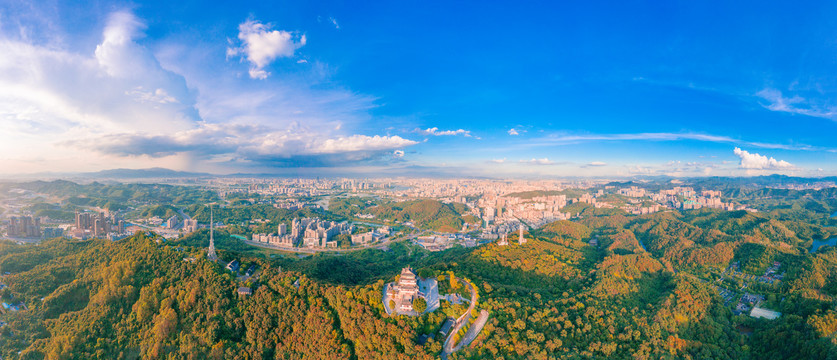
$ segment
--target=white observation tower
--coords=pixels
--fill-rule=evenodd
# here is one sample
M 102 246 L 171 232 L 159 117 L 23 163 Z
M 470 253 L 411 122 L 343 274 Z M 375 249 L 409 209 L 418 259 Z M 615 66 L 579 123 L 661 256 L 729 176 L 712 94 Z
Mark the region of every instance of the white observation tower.
M 207 253 L 207 259 L 214 262 L 218 260 L 218 255 L 217 257 L 214 241 L 214 220 L 211 203 L 210 205 L 210 232 L 209 247 Z

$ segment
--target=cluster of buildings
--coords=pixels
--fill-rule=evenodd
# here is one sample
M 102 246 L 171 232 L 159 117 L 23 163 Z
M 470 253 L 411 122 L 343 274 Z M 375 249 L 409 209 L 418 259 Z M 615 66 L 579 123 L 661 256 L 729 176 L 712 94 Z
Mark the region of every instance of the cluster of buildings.
M 588 188 L 597 184 L 604 184 L 604 180 L 589 179 L 573 180 L 502 180 L 480 179 L 390 179 L 391 185 L 383 195 L 398 197 L 427 198 L 438 198 L 445 200 L 465 203 L 468 198 L 489 196 L 495 197 L 513 193 L 532 191 L 541 191 L 562 190 L 568 188 Z
M 196 219 L 184 219 L 183 224 L 182 230 L 186 233 L 189 233 L 197 231 L 201 227 Z
M 760 318 L 764 318 L 772 320 L 781 316 L 781 313 L 761 307 L 759 306 L 766 300 L 763 295 L 745 292 L 738 300 L 732 310 L 735 315 L 745 314 L 749 313 L 750 317 Z M 778 274 L 781 267 L 781 262 L 775 262 L 765 270 L 765 274 L 761 276 L 750 275 L 741 273 L 739 262 L 732 262 L 728 268 L 724 270 L 721 277 L 718 281 L 723 280 L 725 275 L 729 274 L 734 277 L 739 277 L 745 280 L 756 281 L 766 284 L 773 284 L 783 279 L 784 274 Z M 724 299 L 724 305 L 730 305 L 736 297 L 736 292 L 732 291 L 714 285 L 712 286 Z M 747 289 L 747 283 L 744 284 L 741 290 Z
M 337 243 L 334 237 L 343 234 L 351 234 L 355 227 L 347 222 L 338 223 L 333 221 L 325 221 L 318 218 L 293 219 L 290 230 L 286 224 L 280 224 L 277 228 L 277 233 L 273 234 L 253 234 L 252 241 L 266 243 L 277 246 L 290 248 L 296 246 L 314 248 L 336 247 Z
M 351 190 L 355 191 L 379 189 L 384 189 L 390 186 L 390 182 L 383 180 L 330 179 L 275 179 L 253 178 L 228 178 L 224 179 L 213 179 L 209 186 L 217 189 L 222 197 L 234 194 L 257 194 L 267 196 L 283 196 L 292 197 L 328 195 L 337 191 Z
M 746 281 L 756 281 L 765 284 L 773 285 L 783 280 L 785 275 L 785 272 L 780 273 L 781 263 L 775 260 L 765 271 L 764 275 L 759 276 L 755 275 L 747 274 L 741 272 L 739 262 L 736 261 L 730 264 L 730 266 L 725 270 L 723 274 L 730 274 L 731 276 L 740 278 Z
M 738 303 L 733 311 L 734 314 L 738 315 L 742 313 L 746 313 L 750 311 L 755 307 L 765 300 L 764 296 L 757 294 L 752 294 L 746 291 L 741 297 Z
M 11 237 L 36 238 L 41 236 L 41 219 L 37 217 L 27 216 L 11 216 L 9 219 L 9 224 L 7 228 L 7 235 Z
M 568 219 L 570 214 L 560 211 L 569 203 L 565 195 L 555 195 L 553 196 L 545 196 L 535 197 L 531 199 L 525 199 L 518 197 L 500 196 L 502 197 L 487 197 L 481 198 L 477 205 L 482 211 L 481 216 L 486 224 L 501 222 L 512 221 L 516 219 L 521 219 L 534 224 L 541 225 L 549 222 Z
M 667 209 L 684 209 L 714 208 L 728 210 L 751 210 L 744 206 L 722 201 L 721 192 L 708 190 L 697 193 L 690 187 L 676 187 L 655 193 L 636 186 L 632 186 L 618 189 L 612 186 L 607 186 L 594 192 L 587 192 L 571 198 L 564 195 L 554 195 L 527 197 L 516 194 L 497 196 L 489 194 L 483 195 L 475 204 L 477 215 L 481 217 L 487 225 L 494 223 L 502 223 L 511 221 L 522 220 L 537 227 L 550 222 L 569 219 L 574 215 L 563 210 L 568 204 L 582 203 L 601 208 L 619 208 L 629 213 L 637 215 L 649 214 Z M 621 198 L 611 198 L 612 194 L 619 195 Z
M 442 235 L 434 234 L 436 235 L 420 236 L 414 239 L 413 243 L 429 251 L 441 251 L 452 247 L 455 245 L 460 245 L 464 247 L 474 247 L 479 245 L 478 241 L 465 234 L 446 234 Z
M 177 228 L 180 223 L 179 218 L 177 215 L 172 215 L 172 216 L 168 218 L 165 222 L 165 226 L 170 229 L 174 229 Z
M 674 187 L 673 189 L 663 190 L 656 194 L 651 194 L 651 199 L 658 202 L 663 205 L 670 208 L 687 210 L 690 209 L 711 208 L 722 209 L 730 211 L 735 210 L 749 210 L 745 206 L 721 201 L 721 191 L 705 190 L 698 194 L 692 187 Z
M 69 235 L 78 239 L 85 239 L 97 237 L 110 237 L 126 233 L 125 225 L 125 221 L 121 219 L 115 214 L 107 214 L 104 212 L 90 212 L 86 211 L 82 212 L 77 211 L 75 214 L 75 225 L 73 229 L 69 231 Z
M 716 290 L 722 296 L 725 305 L 729 305 L 735 299 L 737 299 L 737 304 L 733 307 L 733 312 L 735 315 L 748 314 L 752 317 L 757 318 L 763 318 L 771 320 L 775 319 L 781 316 L 781 312 L 774 311 L 760 306 L 766 298 L 762 295 L 746 292 L 737 298 L 735 292 L 719 287 L 713 285 L 712 288 Z
M 351 238 L 352 245 L 364 245 L 372 243 L 380 240 L 385 238 L 390 235 L 391 231 L 388 226 L 382 226 L 382 227 L 374 229 L 368 232 L 352 235 Z

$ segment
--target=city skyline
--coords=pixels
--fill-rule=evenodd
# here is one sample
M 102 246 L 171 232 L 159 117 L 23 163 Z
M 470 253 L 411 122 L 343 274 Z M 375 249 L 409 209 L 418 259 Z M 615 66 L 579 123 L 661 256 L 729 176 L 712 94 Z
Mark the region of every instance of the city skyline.
M 52 172 L 82 172 L 121 168 L 162 168 L 219 174 L 248 173 L 309 176 L 431 174 L 499 177 L 668 175 L 672 176 L 837 175 L 837 105 L 831 99 L 837 89 L 833 71 L 837 57 L 834 4 L 776 7 L 761 4 L 573 5 L 541 4 L 515 5 L 347 3 L 195 6 L 111 1 L 97 5 L 23 2 L 0 3 L 0 175 Z

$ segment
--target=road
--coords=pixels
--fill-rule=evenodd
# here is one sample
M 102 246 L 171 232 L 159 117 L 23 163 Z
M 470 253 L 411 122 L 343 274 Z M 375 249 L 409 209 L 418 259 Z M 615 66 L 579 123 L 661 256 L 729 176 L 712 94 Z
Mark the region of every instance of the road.
M 185 214 L 182 209 L 178 209 L 178 213 L 182 216 L 184 220 L 191 220 L 191 217 Z
M 474 323 L 469 329 L 466 334 L 456 346 L 451 349 L 451 353 L 455 352 L 468 345 L 477 337 L 487 321 L 489 314 L 487 310 L 481 310 L 480 314 L 477 318 Z
M 463 315 L 461 315 L 456 324 L 450 332 L 444 344 L 441 356 L 443 360 L 447 360 L 447 355 L 459 350 L 463 345 L 467 345 L 470 340 L 466 342 L 468 336 L 467 335 L 461 340 L 457 346 L 454 346 L 453 341 L 454 334 L 458 333 L 461 329 L 461 328 L 467 324 L 473 310 L 477 304 L 476 292 L 469 282 L 467 282 L 460 278 L 457 278 L 460 283 L 464 283 L 469 289 L 471 293 L 471 297 L 470 306 Z M 487 317 L 487 312 L 484 311 Z M 482 317 L 482 312 L 479 316 Z M 473 336 L 475 339 L 476 335 Z
M 382 302 L 385 309 L 385 311 L 389 316 L 392 312 L 394 310 L 389 308 L 387 293 L 389 285 L 388 283 L 383 286 Z

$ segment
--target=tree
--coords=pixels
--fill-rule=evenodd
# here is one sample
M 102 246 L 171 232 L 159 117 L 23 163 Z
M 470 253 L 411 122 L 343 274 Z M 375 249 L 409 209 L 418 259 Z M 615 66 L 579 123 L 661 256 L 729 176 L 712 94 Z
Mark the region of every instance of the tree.
M 449 271 L 448 273 L 448 277 L 450 282 L 450 287 L 455 290 L 459 288 L 460 285 L 458 279 L 454 276 L 452 272 Z
M 418 314 L 424 313 L 424 312 L 427 308 L 427 304 L 425 299 L 420 297 L 419 297 L 412 301 L 413 310 L 414 309 Z

